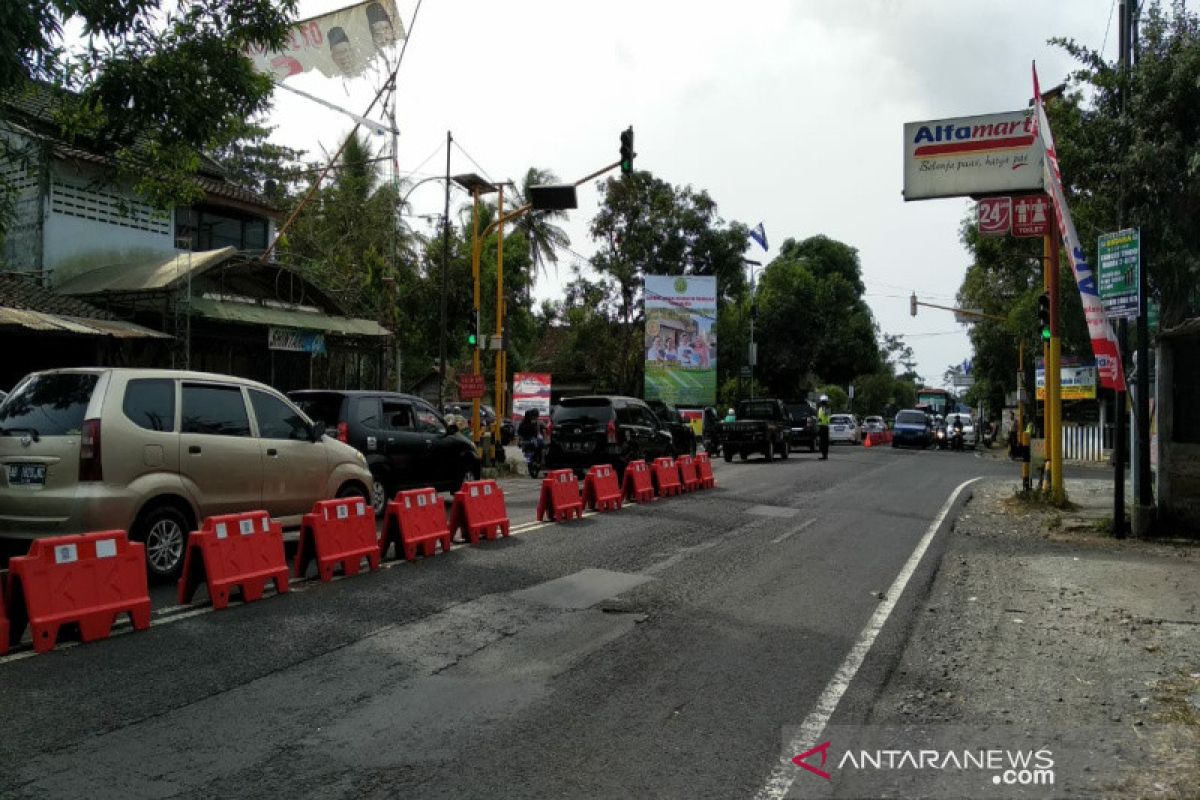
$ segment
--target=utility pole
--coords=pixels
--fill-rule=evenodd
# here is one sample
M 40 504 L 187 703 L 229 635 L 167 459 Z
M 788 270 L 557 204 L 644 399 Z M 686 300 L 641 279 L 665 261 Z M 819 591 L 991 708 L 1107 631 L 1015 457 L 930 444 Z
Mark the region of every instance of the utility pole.
M 443 223 L 443 247 L 441 271 L 439 351 L 438 410 L 445 409 L 445 389 L 447 362 L 447 316 L 450 231 L 449 211 L 451 179 L 450 168 L 452 134 L 447 130 L 445 189 Z
M 1060 241 L 1056 231 L 1052 231 L 1048 243 L 1048 259 L 1045 266 L 1050 304 L 1050 338 L 1048 350 L 1049 358 L 1045 364 L 1046 384 L 1046 403 L 1048 426 L 1046 433 L 1047 453 L 1051 469 L 1051 496 L 1054 503 L 1062 503 L 1066 499 L 1063 481 L 1062 464 L 1061 348 L 1060 309 Z
M 1136 384 L 1137 389 L 1135 418 L 1137 450 L 1137 469 L 1135 473 L 1138 494 L 1134 511 L 1134 535 L 1143 536 L 1149 529 L 1154 501 L 1150 455 L 1150 357 L 1148 316 L 1149 312 L 1147 271 L 1144 258 L 1139 272 L 1137 332 L 1138 346 Z M 1127 25 L 1129 25 L 1127 65 L 1132 67 L 1137 57 L 1138 20 L 1139 8 L 1137 0 L 1131 0 Z M 1123 93 L 1128 87 L 1128 81 L 1123 88 Z
M 1114 474 L 1113 535 L 1120 540 L 1126 536 L 1125 513 L 1125 465 L 1127 440 L 1126 427 L 1127 405 L 1125 392 L 1119 388 L 1115 390 Z M 1119 69 L 1120 115 L 1124 118 L 1127 101 L 1127 72 L 1130 43 L 1129 11 L 1125 1 L 1118 5 L 1119 25 Z M 1125 182 L 1123 168 L 1120 172 L 1117 217 L 1118 229 L 1124 228 Z M 1118 357 L 1124 363 L 1127 341 L 1127 320 L 1122 316 L 1118 322 Z

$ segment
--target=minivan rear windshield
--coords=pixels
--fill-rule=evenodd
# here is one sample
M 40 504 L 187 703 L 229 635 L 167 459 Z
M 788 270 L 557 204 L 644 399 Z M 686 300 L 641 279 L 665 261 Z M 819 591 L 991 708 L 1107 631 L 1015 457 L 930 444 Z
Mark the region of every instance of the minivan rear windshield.
M 567 399 L 558 407 L 553 416 L 554 424 L 566 421 L 593 422 L 607 421 L 615 415 L 610 401 L 597 399 L 573 400 Z
M 922 412 L 908 411 L 902 411 L 896 415 L 896 423 L 911 424 L 924 424 L 926 421 L 926 417 Z
M 296 394 L 289 398 L 312 420 L 321 422 L 328 428 L 336 427 L 338 423 L 342 421 L 340 417 L 343 398 L 340 394 Z
M 0 429 L 16 432 L 35 432 L 40 436 L 80 435 L 87 407 L 98 380 L 96 373 L 48 373 L 34 376 L 15 390 L 0 406 Z

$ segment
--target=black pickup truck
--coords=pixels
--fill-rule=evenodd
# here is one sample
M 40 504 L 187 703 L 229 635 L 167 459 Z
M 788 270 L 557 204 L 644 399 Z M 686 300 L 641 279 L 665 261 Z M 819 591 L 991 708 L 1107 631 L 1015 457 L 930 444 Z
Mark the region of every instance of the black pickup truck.
M 735 452 L 744 460 L 752 453 L 762 453 L 769 462 L 777 455 L 788 459 L 791 434 L 791 418 L 783 402 L 776 399 L 758 399 L 739 402 L 736 408 L 736 421 L 720 423 L 719 440 L 726 462 L 732 462 Z

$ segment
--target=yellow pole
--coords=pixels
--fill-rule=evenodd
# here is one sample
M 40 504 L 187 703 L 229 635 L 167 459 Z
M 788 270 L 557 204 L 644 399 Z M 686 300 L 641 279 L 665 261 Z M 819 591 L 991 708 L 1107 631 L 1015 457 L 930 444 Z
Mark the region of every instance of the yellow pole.
M 1027 394 L 1023 402 L 1019 392 L 1017 412 L 1017 441 L 1021 447 L 1028 448 L 1031 444 L 1029 436 L 1026 434 L 1023 411 L 1025 403 L 1029 401 Z M 1022 488 L 1027 491 L 1030 487 L 1030 460 L 1023 454 L 1021 467 L 1022 481 Z M 1024 381 L 1024 340 L 1019 340 L 1019 370 L 1022 384 Z M 1034 387 L 1034 397 L 1036 403 L 1036 387 Z
M 504 230 L 504 188 L 502 184 L 498 189 L 497 235 L 496 321 L 495 331 L 497 338 L 503 336 L 504 294 L 503 252 Z M 497 457 L 501 444 L 501 421 L 505 411 L 505 376 L 502 350 L 496 350 L 495 359 L 494 409 L 495 413 L 493 436 L 493 457 Z
M 1053 410 L 1054 406 L 1052 398 L 1050 344 L 1049 340 L 1043 339 L 1044 392 L 1043 396 L 1044 448 L 1044 459 L 1043 468 L 1053 466 L 1052 452 L 1054 447 L 1053 430 Z M 1050 287 L 1050 275 L 1051 269 L 1050 260 L 1051 242 L 1053 237 L 1051 233 L 1047 233 L 1043 238 L 1043 288 L 1049 297 Z M 1053 477 L 1051 483 L 1046 486 L 1046 491 L 1051 491 Z
M 481 305 L 481 281 L 480 274 L 481 244 L 479 238 L 479 211 L 480 193 L 476 188 L 473 192 L 473 227 L 472 250 L 473 303 L 473 307 L 477 320 Z M 472 433 L 473 441 L 478 445 L 481 441 L 480 412 L 480 398 L 475 398 L 472 405 Z M 481 375 L 481 359 L 478 340 L 473 350 L 473 375 Z

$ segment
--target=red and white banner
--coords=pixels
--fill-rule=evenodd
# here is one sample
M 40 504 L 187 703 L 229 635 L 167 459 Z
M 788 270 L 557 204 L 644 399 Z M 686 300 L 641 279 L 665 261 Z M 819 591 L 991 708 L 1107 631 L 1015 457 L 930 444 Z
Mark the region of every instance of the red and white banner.
M 1105 314 L 1098 292 L 1095 272 L 1088 263 L 1067 205 L 1053 138 L 1041 96 L 1035 64 L 1033 70 L 1033 84 L 1036 109 L 1035 134 L 1040 135 L 1045 150 L 1044 169 L 1046 190 L 1050 193 L 1061 238 L 1067 251 L 1080 293 L 1101 385 L 1106 388 L 1125 392 L 1125 380 L 1117 340 Z
M 278 81 L 315 69 L 328 77 L 355 77 L 362 74 L 371 64 L 405 38 L 404 26 L 398 15 L 394 0 L 369 0 L 330 13 L 297 22 L 292 28 L 282 50 L 268 53 L 265 49 L 253 49 L 247 54 L 260 72 L 271 74 Z
M 515 373 L 513 380 L 512 410 L 514 422 L 520 422 L 528 409 L 537 408 L 543 418 L 549 418 L 551 399 L 551 375 L 547 373 Z

